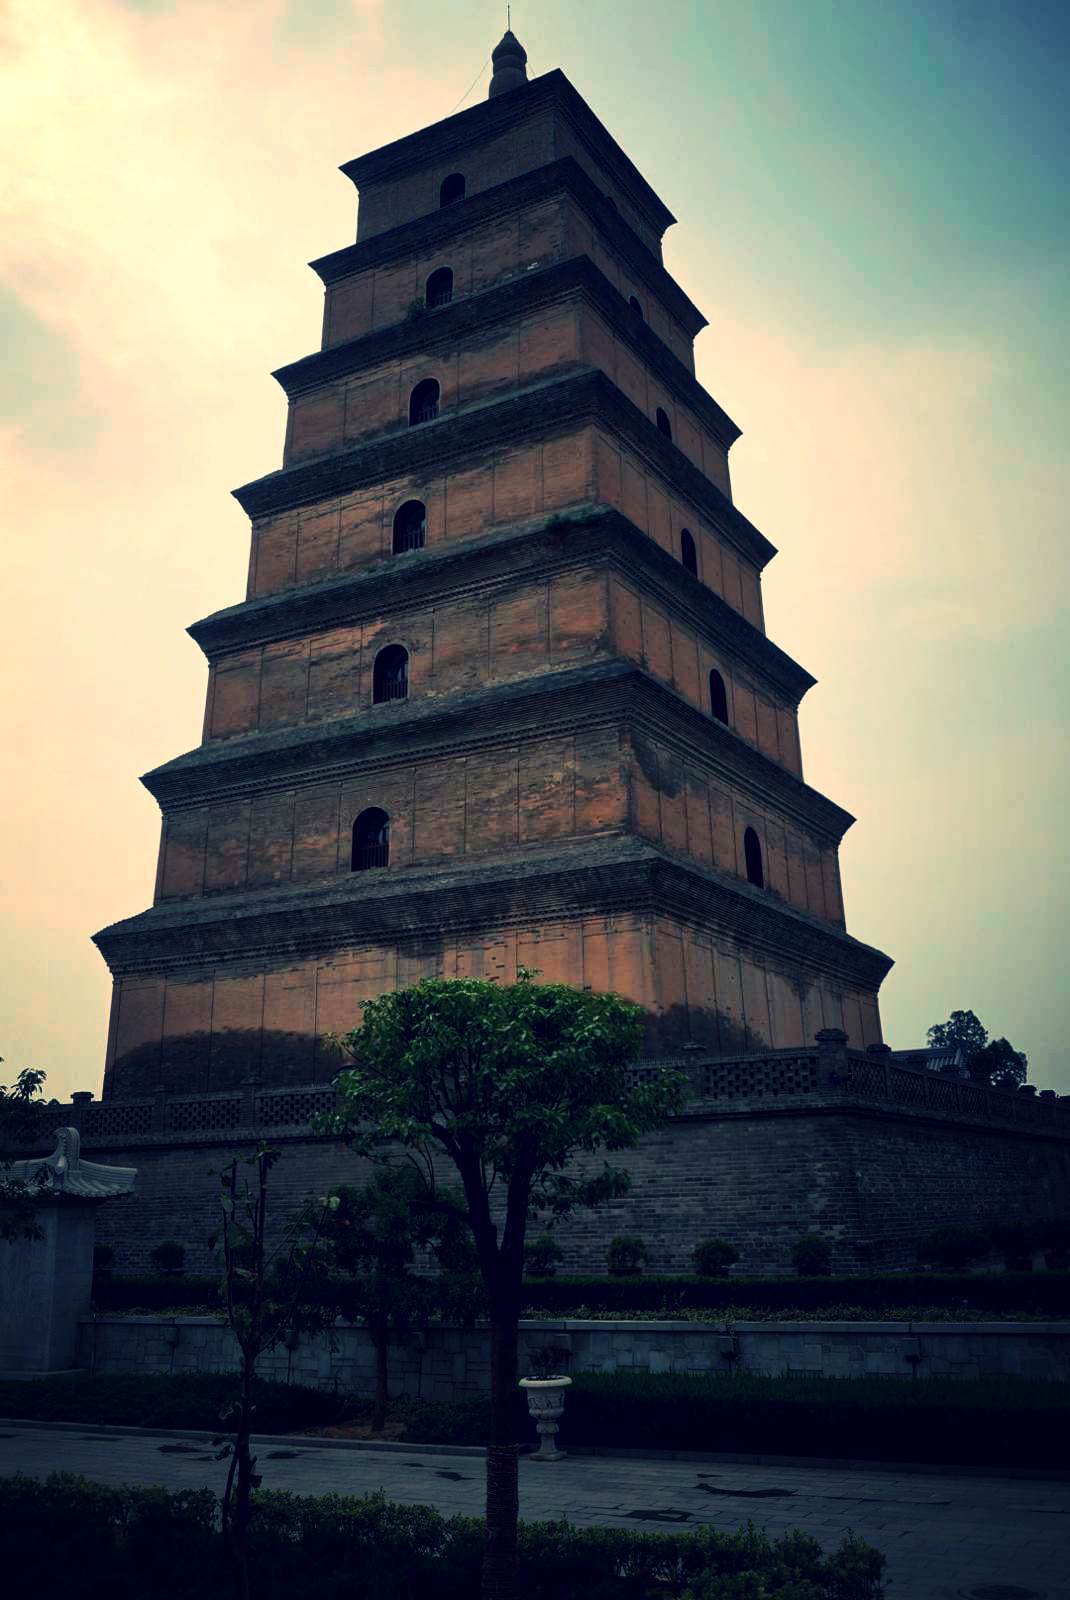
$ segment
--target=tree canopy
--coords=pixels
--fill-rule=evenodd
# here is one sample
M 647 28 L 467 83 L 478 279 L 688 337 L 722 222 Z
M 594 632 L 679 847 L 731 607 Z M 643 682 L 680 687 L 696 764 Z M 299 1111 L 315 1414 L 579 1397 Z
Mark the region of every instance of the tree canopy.
M 530 1216 L 542 1214 L 559 1218 L 627 1191 L 628 1173 L 603 1161 L 600 1171 L 574 1170 L 574 1158 L 627 1148 L 663 1121 L 681 1095 L 680 1075 L 656 1068 L 636 1069 L 645 1019 L 641 1008 L 612 994 L 599 994 L 562 984 L 537 984 L 534 973 L 521 969 L 515 985 L 480 979 L 428 980 L 368 1003 L 360 1026 L 341 1042 L 353 1064 L 339 1079 L 339 1114 L 329 1124 L 365 1153 L 401 1144 L 423 1182 L 424 1203 L 469 1227 L 491 1310 L 491 1435 L 487 1451 L 487 1536 L 482 1583 L 483 1600 L 512 1600 L 517 1591 L 518 1450 L 513 1423 L 525 1235 Z M 444 1157 L 460 1179 L 462 1195 L 452 1198 L 438 1180 Z
M 951 1013 L 947 1022 L 933 1025 L 928 1030 L 928 1043 L 935 1048 L 960 1048 L 968 1074 L 975 1081 L 1003 1088 L 1012 1088 L 1025 1082 L 1028 1064 L 1026 1055 L 1016 1050 L 1005 1037 L 990 1039 L 988 1030 L 972 1010 L 956 1010 Z
M 36 1220 L 36 1191 L 33 1186 L 11 1177 L 11 1163 L 14 1157 L 43 1142 L 46 1129 L 41 1091 L 46 1075 L 42 1069 L 26 1068 L 19 1072 L 12 1086 L 0 1085 L 0 1240 L 12 1243 L 20 1239 L 38 1239 L 42 1232 Z

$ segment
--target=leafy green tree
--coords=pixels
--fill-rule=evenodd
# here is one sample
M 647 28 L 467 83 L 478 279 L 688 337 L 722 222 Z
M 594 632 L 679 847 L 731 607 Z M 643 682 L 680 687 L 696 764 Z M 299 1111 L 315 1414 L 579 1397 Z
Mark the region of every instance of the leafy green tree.
M 629 1175 L 607 1163 L 590 1176 L 569 1170 L 575 1157 L 631 1147 L 643 1133 L 658 1126 L 680 1098 L 680 1076 L 663 1070 L 632 1074 L 642 1040 L 643 1010 L 615 996 L 533 981 L 534 973 L 522 970 L 513 986 L 477 979 L 428 980 L 367 1004 L 361 1025 L 343 1041 L 354 1065 L 339 1076 L 339 1113 L 326 1123 L 366 1154 L 401 1144 L 424 1179 L 426 1203 L 470 1229 L 489 1305 L 491 1356 L 491 1427 L 487 1452 L 486 1537 L 481 1591 L 486 1600 L 512 1600 L 517 1592 L 518 1450 L 513 1421 L 525 1237 L 529 1218 L 540 1215 L 562 1217 L 625 1192 Z M 444 1157 L 460 1179 L 462 1196 L 453 1201 L 440 1190 L 435 1169 Z
M 931 1047 L 948 1049 L 959 1048 L 962 1052 L 967 1072 L 972 1080 L 1002 1088 L 1013 1088 L 1025 1082 L 1028 1064 L 1026 1055 L 1014 1049 L 1007 1039 L 990 1040 L 987 1029 L 974 1012 L 958 1010 L 951 1013 L 947 1022 L 934 1025 L 928 1029 L 928 1041 Z
M 11 1086 L 0 1085 L 0 1241 L 12 1243 L 21 1239 L 37 1240 L 43 1235 L 36 1219 L 37 1192 L 34 1185 L 11 1177 L 12 1162 L 16 1156 L 45 1141 L 46 1129 L 41 1091 L 46 1075 L 42 1069 L 27 1068 L 20 1072 Z M 46 1180 L 42 1171 L 41 1184 Z
M 389 1347 L 453 1302 L 458 1310 L 471 1298 L 455 1280 L 458 1275 L 470 1280 L 476 1266 L 468 1232 L 458 1238 L 459 1220 L 428 1205 L 423 1175 L 408 1163 L 381 1166 L 363 1187 L 345 1186 L 338 1191 L 323 1236 L 334 1266 L 355 1277 L 352 1307 L 365 1321 L 376 1351 L 375 1390 L 371 1422 L 373 1432 L 384 1430 L 388 1403 Z M 411 1271 L 418 1249 L 429 1249 L 444 1271 L 439 1276 L 417 1276 Z

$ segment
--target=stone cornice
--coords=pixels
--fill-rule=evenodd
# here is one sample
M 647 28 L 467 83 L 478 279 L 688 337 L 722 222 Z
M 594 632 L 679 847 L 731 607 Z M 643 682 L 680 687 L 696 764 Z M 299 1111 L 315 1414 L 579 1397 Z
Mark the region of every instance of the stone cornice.
M 581 667 L 553 670 L 503 684 L 369 708 L 356 716 L 271 732 L 251 734 L 203 745 L 144 775 L 141 781 L 167 810 L 209 800 L 236 799 L 296 785 L 367 778 L 378 768 L 475 753 L 529 741 L 611 727 L 662 743 L 681 759 L 703 768 L 712 780 L 741 786 L 756 803 L 768 805 L 830 846 L 838 843 L 855 818 L 717 720 L 706 716 L 635 663 L 611 658 Z
M 545 434 L 566 424 L 592 420 L 607 424 L 637 449 L 663 477 L 689 499 L 748 560 L 761 570 L 776 553 L 776 548 L 726 497 L 599 369 L 585 368 L 527 386 L 500 400 L 489 400 L 442 416 L 417 428 L 404 427 L 359 446 L 332 452 L 274 472 L 232 491 L 250 517 L 266 516 L 341 494 L 398 475 L 410 475 L 516 438 Z
M 560 69 L 555 69 L 510 92 L 488 100 L 349 161 L 339 168 L 358 188 L 430 164 L 439 164 L 447 157 L 551 108 L 563 114 L 586 146 L 652 225 L 659 237 L 676 219 Z
M 848 984 L 875 990 L 893 963 L 885 954 L 735 878 L 685 861 L 642 841 L 609 835 L 591 841 L 573 841 L 479 861 L 462 860 L 431 867 L 346 875 L 323 884 L 165 903 L 99 931 L 93 938 L 115 976 L 190 972 L 228 962 L 249 966 L 314 958 L 378 939 L 413 941 L 478 934 L 588 915 L 670 916 L 698 929 L 722 934 L 755 953 Z
M 567 194 L 582 207 L 621 255 L 692 339 L 707 325 L 707 320 L 672 276 L 608 202 L 603 193 L 573 157 L 565 157 L 468 197 L 464 202 L 425 215 L 328 254 L 308 263 L 326 286 L 373 267 L 444 246 L 499 215 L 525 209 L 554 194 Z
M 647 324 L 632 311 L 623 297 L 588 256 L 579 256 L 538 270 L 517 275 L 492 288 L 454 300 L 450 304 L 312 354 L 276 370 L 273 375 L 290 398 L 382 363 L 459 341 L 497 323 L 513 321 L 531 309 L 580 293 L 595 305 L 621 338 L 639 352 L 652 371 L 697 414 L 727 451 L 740 435 L 740 428 Z
M 782 694 L 794 708 L 816 679 L 724 600 L 687 571 L 680 562 L 613 508 L 592 505 L 549 519 L 543 517 L 465 540 L 447 541 L 401 557 L 388 555 L 368 568 L 318 584 L 301 586 L 225 608 L 190 626 L 187 630 L 212 662 L 232 652 L 419 607 L 441 603 L 484 586 L 553 574 L 603 561 L 671 609 L 673 616 L 695 628 L 698 635 L 746 666 L 762 684 Z

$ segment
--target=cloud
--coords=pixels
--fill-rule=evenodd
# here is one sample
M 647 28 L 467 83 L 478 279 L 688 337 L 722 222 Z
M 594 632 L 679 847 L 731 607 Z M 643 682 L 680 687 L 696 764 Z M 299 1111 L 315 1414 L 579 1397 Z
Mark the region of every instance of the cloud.
M 280 462 L 285 404 L 269 369 L 316 348 L 322 291 L 304 263 L 353 238 L 354 195 L 337 164 L 449 113 L 479 60 L 445 28 L 426 67 L 380 0 L 335 6 L 267 0 L 121 4 L 116 0 L 0 0 L 0 325 L 14 331 L 19 376 L 0 424 L 0 472 L 5 488 L 7 696 L 0 745 L 15 757 L 5 793 L 6 927 L 18 948 L 3 970 L 14 1020 L 0 1053 L 51 1067 L 54 1092 L 100 1084 L 109 979 L 88 934 L 148 903 L 159 816 L 135 775 L 198 742 L 206 671 L 186 624 L 243 594 L 249 529 L 228 491 Z M 1054 440 L 1013 430 L 1025 382 L 1012 343 L 986 326 L 974 339 L 895 338 L 828 348 L 804 325 L 774 326 L 750 312 L 715 319 L 699 345 L 699 377 L 747 430 L 733 453 L 737 501 L 782 550 L 765 575 L 769 632 L 822 679 L 804 706 L 804 750 L 811 779 L 861 814 L 845 858 L 849 916 L 901 961 L 893 982 L 922 994 L 931 955 L 910 928 L 928 894 L 945 910 L 962 897 L 972 863 L 943 861 L 938 835 L 922 827 L 921 806 L 946 829 L 970 800 L 971 760 L 1043 761 L 967 715 L 988 644 L 1020 694 L 1047 639 L 1059 586 L 1051 581 L 1064 503 Z M 999 817 L 980 807 L 969 838 L 1023 927 L 1022 894 L 999 862 Z M 699 304 L 717 306 L 716 252 L 694 249 L 677 274 Z M 928 685 L 940 678 L 940 714 L 957 723 L 964 755 L 941 765 Z M 1045 983 L 1043 961 L 1017 991 L 1024 1015 Z M 921 1020 L 903 1005 L 900 1038 L 914 1039 Z M 1019 802 L 1039 837 L 1041 795 Z

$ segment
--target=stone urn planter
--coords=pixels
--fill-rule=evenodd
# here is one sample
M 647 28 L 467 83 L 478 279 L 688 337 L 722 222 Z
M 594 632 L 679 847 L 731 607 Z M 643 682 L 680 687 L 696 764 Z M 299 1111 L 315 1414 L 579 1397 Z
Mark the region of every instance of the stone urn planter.
M 533 1461 L 551 1462 L 562 1459 L 565 1453 L 556 1448 L 556 1437 L 565 1402 L 565 1392 L 573 1380 L 567 1376 L 526 1377 L 519 1380 L 520 1386 L 526 1390 L 529 1413 L 535 1422 L 540 1439 L 539 1449 L 529 1458 Z

